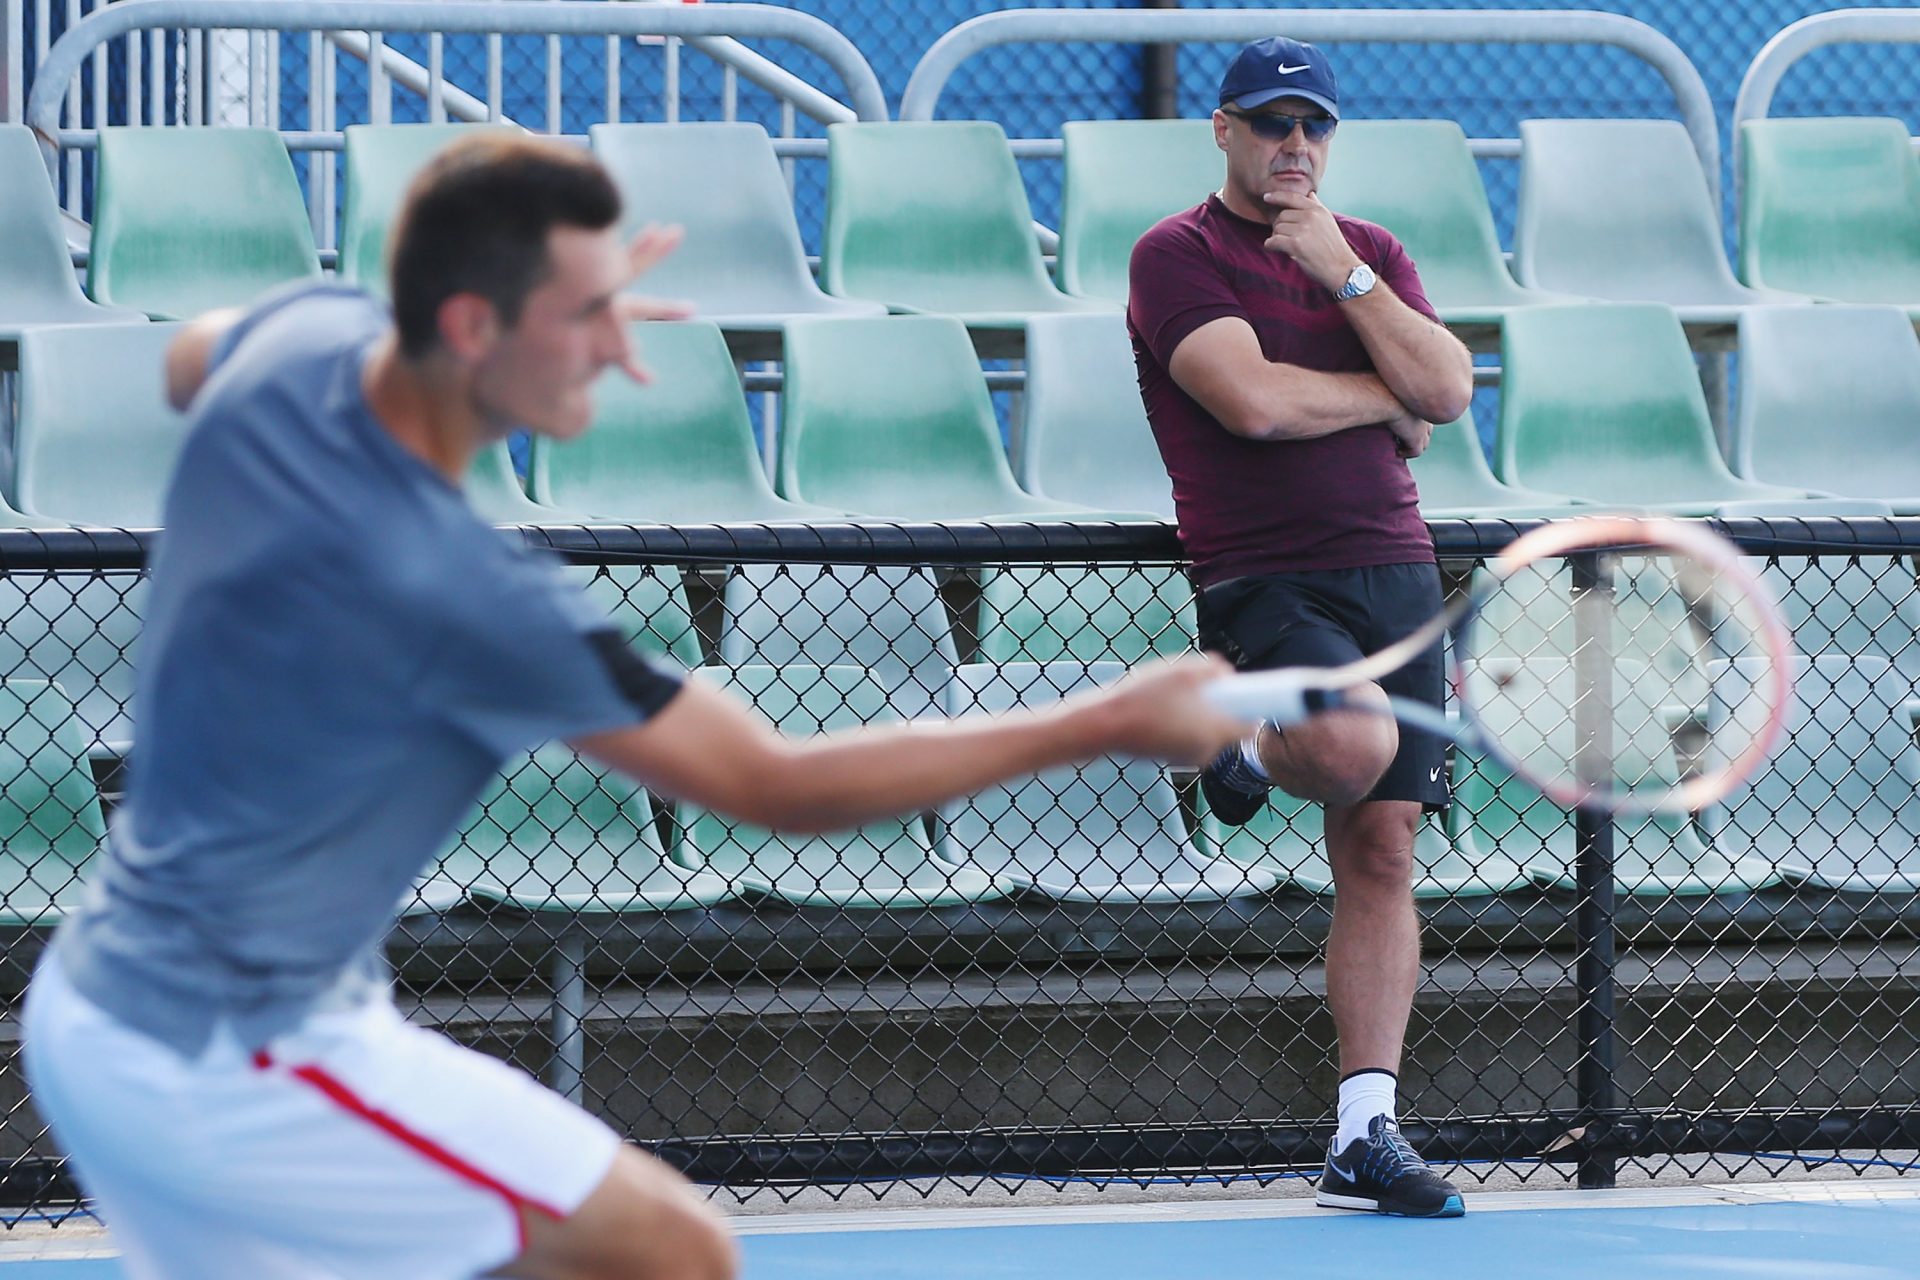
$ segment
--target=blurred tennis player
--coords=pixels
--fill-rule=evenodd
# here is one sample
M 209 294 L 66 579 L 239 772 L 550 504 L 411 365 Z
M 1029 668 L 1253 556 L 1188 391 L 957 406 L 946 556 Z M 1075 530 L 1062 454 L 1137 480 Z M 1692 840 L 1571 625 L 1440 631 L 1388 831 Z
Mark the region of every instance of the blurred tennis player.
M 24 1026 L 32 1092 L 116 1236 L 132 1277 L 288 1277 L 726 1277 L 735 1259 L 721 1220 L 679 1175 L 517 1071 L 405 1022 L 388 996 L 377 953 L 401 900 L 503 761 L 553 736 L 665 793 L 762 825 L 822 831 L 933 805 L 1005 778 L 1112 750 L 1201 764 L 1247 731 L 1199 694 L 1226 665 L 1200 657 L 1145 669 L 1114 686 L 1038 712 L 784 740 L 721 692 L 683 680 L 630 651 L 547 561 L 479 521 L 458 486 L 477 450 L 519 426 L 565 440 L 589 424 L 591 384 L 610 365 L 641 377 L 625 321 L 677 313 L 623 292 L 679 238 L 657 230 L 620 243 L 616 189 L 588 154 L 539 139 L 463 140 L 433 163 L 411 189 L 392 243 L 392 311 L 348 287 L 308 284 L 191 324 L 168 352 L 169 393 L 194 419 L 170 490 L 142 644 L 132 779 L 84 905 L 59 931 L 31 986 Z

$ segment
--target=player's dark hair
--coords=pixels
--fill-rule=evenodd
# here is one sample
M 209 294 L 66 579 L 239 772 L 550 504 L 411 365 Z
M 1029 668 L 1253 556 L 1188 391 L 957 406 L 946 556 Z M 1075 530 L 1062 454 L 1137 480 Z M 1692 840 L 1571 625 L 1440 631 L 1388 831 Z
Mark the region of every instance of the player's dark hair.
M 597 231 L 615 224 L 622 208 L 618 191 L 602 166 L 585 150 L 541 138 L 490 131 L 457 141 L 433 159 L 411 184 L 391 237 L 389 279 L 394 316 L 402 352 L 415 359 L 433 349 L 439 341 L 437 314 L 445 299 L 468 291 L 488 299 L 508 327 L 516 323 L 527 295 L 549 275 L 548 234 L 557 225 Z

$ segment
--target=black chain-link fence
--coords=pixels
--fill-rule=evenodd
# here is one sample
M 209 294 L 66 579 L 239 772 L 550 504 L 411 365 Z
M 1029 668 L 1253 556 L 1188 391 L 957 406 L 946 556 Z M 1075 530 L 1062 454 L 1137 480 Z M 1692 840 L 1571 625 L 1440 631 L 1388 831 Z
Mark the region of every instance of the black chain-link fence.
M 1115 759 L 1020 780 L 952 805 L 824 838 L 789 838 L 676 804 L 550 746 L 511 763 L 413 897 L 390 942 L 402 1003 L 411 1015 L 536 1073 L 698 1178 L 749 1195 L 902 1179 L 1285 1177 L 1318 1170 L 1338 1080 L 1323 961 L 1334 899 L 1317 808 L 1279 799 L 1247 828 L 1224 829 L 1206 813 L 1191 774 Z M 1464 750 L 1451 761 L 1457 805 L 1419 834 L 1414 888 L 1426 944 L 1401 1081 L 1410 1135 L 1473 1180 L 1500 1162 L 1529 1176 L 1604 1184 L 1623 1168 L 1771 1175 L 1789 1159 L 1911 1169 L 1920 1143 L 1920 1018 L 1913 975 L 1920 939 L 1919 520 L 1728 525 L 1783 599 L 1802 654 L 1791 741 L 1747 789 L 1697 819 L 1623 820 L 1612 830 L 1611 875 L 1568 817 Z M 924 526 L 865 530 L 551 530 L 541 533 L 635 642 L 748 699 L 787 732 L 1036 704 L 1192 644 L 1192 599 L 1170 530 Z M 49 930 L 76 900 L 137 734 L 125 716 L 143 592 L 141 541 L 126 535 L 0 533 L 0 582 L 0 980 L 12 1009 Z M 12 1044 L 1 1061 L 0 1199 L 56 1211 L 75 1194 L 29 1101 Z M 1513 535 L 1507 524 L 1436 524 L 1444 574 L 1456 591 Z M 1540 642 L 1523 611 L 1504 623 L 1516 654 Z

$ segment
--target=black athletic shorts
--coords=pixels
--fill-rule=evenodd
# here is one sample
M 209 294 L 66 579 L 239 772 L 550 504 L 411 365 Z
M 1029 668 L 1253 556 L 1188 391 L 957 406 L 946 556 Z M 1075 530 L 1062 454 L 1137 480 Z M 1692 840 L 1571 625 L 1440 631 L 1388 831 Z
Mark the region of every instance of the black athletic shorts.
M 1199 592 L 1197 603 L 1198 640 L 1203 649 L 1223 654 L 1241 671 L 1291 666 L 1330 667 L 1352 662 L 1400 639 L 1433 617 L 1442 607 L 1442 591 L 1437 564 L 1417 563 L 1252 575 L 1226 581 Z M 1398 754 L 1367 799 L 1420 801 L 1430 812 L 1444 809 L 1450 800 L 1444 740 L 1402 726 Z M 1443 707 L 1445 674 L 1439 645 L 1379 681 L 1387 693 Z

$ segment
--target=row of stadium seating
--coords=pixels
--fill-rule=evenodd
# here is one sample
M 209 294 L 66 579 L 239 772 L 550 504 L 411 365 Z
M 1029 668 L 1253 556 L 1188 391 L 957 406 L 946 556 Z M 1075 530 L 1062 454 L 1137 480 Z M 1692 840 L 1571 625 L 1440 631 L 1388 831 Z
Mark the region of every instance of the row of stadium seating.
M 1332 888 L 1316 808 L 1282 796 L 1249 826 L 1225 831 L 1183 806 L 1173 778 L 1149 762 L 1109 760 L 1014 782 L 948 808 L 931 828 L 912 817 L 818 838 L 780 836 L 683 807 L 665 843 L 646 793 L 548 746 L 497 780 L 412 907 L 439 910 L 465 903 L 543 911 L 659 911 L 738 900 L 849 908 L 930 907 L 1033 891 L 1062 902 L 1216 899 L 1289 887 L 1320 893 Z M 726 582 L 726 626 L 710 666 L 673 571 L 581 570 L 590 591 L 635 641 L 737 690 L 787 732 L 1040 703 L 1118 675 L 1126 662 L 1189 647 L 1192 621 L 1187 589 L 1172 571 L 1007 569 L 983 580 L 978 661 L 963 661 L 932 573 L 914 568 L 739 566 Z M 1789 885 L 1880 893 L 1920 889 L 1920 748 L 1916 748 L 1911 564 L 1829 572 L 1816 560 L 1792 580 L 1768 570 L 1799 619 L 1802 724 L 1752 788 L 1696 824 L 1665 818 L 1620 822 L 1614 864 L 1622 891 L 1659 897 L 1744 892 Z M 103 830 L 81 723 L 60 683 L 12 678 L 0 683 L 0 922 L 39 924 L 68 907 Z M 1422 831 L 1418 893 L 1433 898 L 1570 887 L 1575 844 L 1570 817 L 1489 760 L 1461 751 L 1453 762 L 1458 802 L 1445 825 Z M 1646 758 L 1678 768 L 1659 720 L 1622 712 L 1621 722 Z M 1503 634 L 1543 669 L 1554 661 L 1520 618 Z M 1898 629 L 1906 641 L 1893 655 L 1816 651 L 1833 640 L 1887 644 Z
M 1479 171 L 1458 126 L 1442 121 L 1350 121 L 1321 192 L 1331 207 L 1384 224 L 1406 242 L 1443 317 L 1462 326 L 1493 324 L 1515 308 L 1574 298 L 1668 302 L 1686 324 L 1723 324 L 1747 304 L 1813 299 L 1884 302 L 1920 310 L 1920 172 L 1903 123 L 1888 118 L 1764 119 L 1741 127 L 1740 280 L 1729 270 L 1707 181 L 1683 127 L 1668 120 L 1526 121 L 1512 273 L 1503 260 Z M 958 315 L 976 330 L 1018 330 L 1032 314 L 1110 308 L 1125 299 L 1127 255 L 1144 228 L 1218 186 L 1221 161 L 1206 120 L 1082 122 L 1065 125 L 1065 188 L 1057 285 L 1045 272 L 1015 160 L 998 125 L 978 121 L 841 125 L 829 129 L 830 194 L 818 286 L 807 265 L 780 165 L 765 132 L 752 123 L 596 125 L 591 142 L 621 182 L 631 222 L 678 221 L 691 228 L 685 248 L 648 283 L 737 330 L 769 332 L 790 316 L 910 311 Z M 108 129 L 100 131 L 88 291 L 96 304 L 165 317 L 189 316 L 321 271 L 304 198 L 280 135 L 259 129 Z M 25 129 L 0 127 L 0 187 L 17 189 L 0 232 L 0 324 L 93 315 L 57 275 L 66 252 L 51 202 L 24 198 L 42 164 Z M 464 125 L 348 128 L 339 274 L 379 289 L 386 227 L 413 170 Z
M 840 521 L 850 516 L 907 520 L 1164 519 L 1173 515 L 1170 486 L 1136 392 L 1131 345 L 1119 315 L 1034 316 L 1027 326 L 1027 392 L 1010 456 L 1002 446 L 984 373 L 960 322 L 943 316 L 796 321 L 788 330 L 775 479 L 763 467 L 737 369 L 720 330 L 706 321 L 649 325 L 636 332 L 657 373 L 647 388 L 611 373 L 598 389 L 595 428 L 573 443 L 532 442 L 523 487 L 501 449 L 484 455 L 472 485 L 478 506 L 500 524 Z M 1470 418 L 1442 427 L 1414 469 L 1429 518 L 1553 516 L 1595 503 L 1687 514 L 1920 512 L 1920 452 L 1911 447 L 1912 406 L 1920 403 L 1920 342 L 1902 310 L 1887 306 L 1754 307 L 1741 318 L 1739 405 L 1723 455 L 1675 312 L 1658 304 L 1596 304 L 1526 309 L 1505 324 L 1505 387 L 1491 468 Z M 21 334 L 15 468 L 0 519 L 15 525 L 69 523 L 141 528 L 160 524 L 162 491 L 184 424 L 160 398 L 159 362 L 173 324 L 32 327 Z

